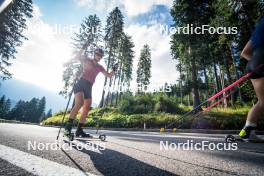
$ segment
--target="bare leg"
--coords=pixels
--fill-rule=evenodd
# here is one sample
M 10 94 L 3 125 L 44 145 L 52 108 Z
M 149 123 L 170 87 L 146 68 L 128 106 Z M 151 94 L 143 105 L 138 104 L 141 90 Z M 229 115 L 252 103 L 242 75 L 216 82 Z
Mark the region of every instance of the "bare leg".
M 80 121 L 77 128 L 76 132 L 76 136 L 89 137 L 90 137 L 90 135 L 84 132 L 82 128 L 86 120 L 86 118 L 88 114 L 91 104 L 92 100 L 91 102 L 91 99 L 85 99 L 84 102 L 82 110 L 82 115 L 81 113 Z
M 259 78 L 261 79 L 253 79 L 251 80 L 255 90 L 258 100 L 258 101 L 252 108 L 249 112 L 247 117 L 247 121 L 251 122 L 256 124 L 258 120 L 264 111 L 264 78 Z
M 83 92 L 79 92 L 75 94 L 75 101 L 74 106 L 71 111 L 70 114 L 69 119 L 75 119 L 79 111 L 82 106 L 84 101 L 84 97 Z
M 258 97 L 258 102 L 252 107 L 248 114 L 246 123 L 244 127 L 240 132 L 239 135 L 244 141 L 259 142 L 264 142 L 263 139 L 259 138 L 256 134 L 255 131 L 257 124 L 258 120 L 264 111 L 264 78 L 259 78 L 261 79 L 253 79 L 251 80 L 256 93 L 257 99 Z
M 85 99 L 84 102 L 82 110 L 82 113 L 80 119 L 80 123 L 83 124 L 85 123 L 86 119 L 87 116 L 90 109 L 90 108 L 92 101 L 91 99 Z
M 65 125 L 65 135 L 67 136 L 71 135 L 72 125 L 73 127 L 73 121 L 76 117 L 77 114 L 81 107 L 82 107 L 83 103 L 84 96 L 82 92 L 80 92 L 75 94 L 75 101 L 74 106 L 71 111 L 70 113 L 69 120 Z

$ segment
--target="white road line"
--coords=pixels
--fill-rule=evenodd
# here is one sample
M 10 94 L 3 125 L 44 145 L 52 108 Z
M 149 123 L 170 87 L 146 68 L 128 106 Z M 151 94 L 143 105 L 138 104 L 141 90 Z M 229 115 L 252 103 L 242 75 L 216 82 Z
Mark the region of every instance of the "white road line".
M 83 176 L 85 175 L 92 176 L 94 175 L 86 172 L 87 173 L 85 173 L 80 170 L 51 161 L 22 151 L 5 146 L 0 144 L 0 158 L 1 158 L 9 162 L 14 165 L 24 169 L 25 170 L 33 174 L 41 176 L 70 176 L 74 175 L 79 176 Z
M 133 133 L 123 132 L 117 132 L 117 133 L 130 135 L 132 136 L 136 136 L 153 137 L 161 137 L 177 139 L 186 139 L 184 138 L 191 139 L 204 139 L 213 140 L 217 140 L 222 139 L 218 137 L 204 136 L 194 136 L 190 135 L 192 136 L 185 135 L 169 134 L 157 134 L 159 135 L 153 134 L 145 134 L 147 133 L 143 134 L 137 133 L 131 132 Z M 118 136 L 109 136 L 112 137 L 120 137 Z M 127 137 L 124 136 L 120 136 L 125 138 Z M 187 134 L 186 132 L 185 134 Z

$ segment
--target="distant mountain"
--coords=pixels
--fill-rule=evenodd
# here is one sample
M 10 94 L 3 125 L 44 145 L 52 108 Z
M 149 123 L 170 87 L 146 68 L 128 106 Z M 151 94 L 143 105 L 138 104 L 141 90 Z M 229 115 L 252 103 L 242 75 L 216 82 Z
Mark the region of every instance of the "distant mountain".
M 50 110 L 51 108 L 53 113 L 65 109 L 66 104 L 67 100 L 62 97 L 63 96 L 58 95 L 58 93 L 47 90 L 32 84 L 15 79 L 5 81 L 1 81 L 0 90 L 0 96 L 4 95 L 8 98 L 11 99 L 11 103 L 13 107 L 19 100 L 29 101 L 34 97 L 38 98 L 42 98 L 44 95 L 46 98 L 46 111 Z

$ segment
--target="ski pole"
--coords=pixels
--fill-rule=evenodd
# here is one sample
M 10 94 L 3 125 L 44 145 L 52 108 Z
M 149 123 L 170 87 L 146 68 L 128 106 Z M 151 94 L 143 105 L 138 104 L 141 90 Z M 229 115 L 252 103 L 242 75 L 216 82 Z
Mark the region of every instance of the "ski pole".
M 218 101 L 213 104 L 205 109 L 204 112 L 208 112 L 209 111 L 214 107 L 219 104 L 223 101 L 228 98 L 234 93 L 238 91 L 238 89 L 234 90 L 230 93 L 224 97 L 222 98 Z
M 223 101 L 229 97 L 239 89 L 235 89 L 237 90 L 233 91 L 229 94 L 224 97 L 210 106 L 205 109 L 194 116 L 194 118 L 197 118 L 198 117 L 205 112 L 208 112 L 209 111 L 214 107 L 219 104 Z M 183 125 L 182 124 L 177 127 L 178 128 L 179 128 Z M 182 116 L 182 120 L 183 118 L 184 117 L 186 116 Z
M 194 109 L 182 115 L 181 119 L 182 117 L 182 119 L 187 116 L 193 113 L 193 112 L 198 110 L 201 106 L 205 105 L 208 101 L 209 100 L 207 100 L 203 102 L 198 106 L 194 108 Z M 166 128 L 168 128 L 175 124 L 175 122 L 171 122 Z
M 58 141 L 59 137 L 60 134 L 61 130 L 61 129 L 64 123 L 65 115 L 66 117 L 67 112 L 70 102 L 73 92 L 73 90 L 72 90 L 69 95 L 69 98 L 67 103 L 66 108 L 63 115 L 62 122 L 61 120 L 61 125 L 58 132 L 57 139 Z
M 230 94 L 228 94 L 228 95 L 222 98 L 218 101 L 213 104 L 205 109 L 204 112 L 208 112 L 209 111 L 214 107 L 219 104 L 226 99 L 232 95 Z
M 57 141 L 59 138 L 59 134 L 60 136 L 61 129 L 64 123 L 64 120 L 66 116 L 69 106 L 72 95 L 74 91 L 72 87 L 72 89 L 71 92 L 70 92 L 68 101 L 66 107 L 66 109 L 65 109 L 61 123 L 61 125 L 59 129 L 59 130 L 57 137 Z M 78 79 L 75 79 L 73 86 L 74 85 L 75 85 Z M 73 105 L 74 107 L 74 103 L 73 101 Z
M 242 77 L 238 80 L 233 83 L 227 87 L 221 90 L 221 91 L 214 95 L 209 98 L 196 107 L 192 110 L 183 115 L 182 118 L 187 116 L 196 111 L 204 105 L 209 102 L 217 98 L 225 92 L 231 89 L 235 86 L 242 82 L 252 75 L 253 73 L 254 72 L 249 72 L 251 73 L 248 73 Z M 174 124 L 176 123 L 174 122 L 173 122 L 167 126 L 167 128 L 173 125 Z
M 225 92 L 231 89 L 235 86 L 239 84 L 239 83 L 244 81 L 248 78 L 256 71 L 262 67 L 264 66 L 264 64 L 259 65 L 254 71 L 253 71 L 249 73 L 248 73 L 242 77 L 238 80 L 233 83 L 216 94 L 211 97 L 207 100 L 208 102 L 213 100 L 218 97 Z

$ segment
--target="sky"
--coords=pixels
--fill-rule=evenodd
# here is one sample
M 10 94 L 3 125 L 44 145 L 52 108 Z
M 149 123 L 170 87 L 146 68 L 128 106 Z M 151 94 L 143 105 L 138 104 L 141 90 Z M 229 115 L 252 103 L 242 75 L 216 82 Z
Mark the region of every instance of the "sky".
M 28 38 L 18 50 L 16 57 L 10 70 L 13 74 L 13 78 L 36 85 L 53 92 L 59 92 L 62 88 L 63 84 L 62 80 L 63 64 L 71 58 L 73 52 L 72 41 L 73 34 L 79 27 L 83 19 L 89 15 L 96 14 L 101 19 L 103 27 L 109 13 L 114 7 L 118 6 L 121 10 L 125 18 L 124 19 L 125 24 L 124 31 L 131 36 L 135 46 L 135 56 L 133 66 L 133 78 L 132 85 L 135 85 L 136 73 L 136 68 L 141 48 L 146 44 L 150 45 L 152 57 L 151 80 L 151 87 L 161 87 L 165 82 L 170 83 L 175 83 L 178 78 L 178 74 L 175 68 L 176 63 L 172 59 L 170 52 L 170 35 L 161 32 L 161 28 L 165 26 L 171 26 L 173 23 L 170 13 L 170 8 L 172 5 L 173 0 L 148 0 L 144 1 L 140 0 L 33 0 L 34 4 L 33 18 L 27 20 L 28 29 L 24 31 L 24 35 Z M 100 100 L 103 86 L 104 77 L 101 73 L 97 78 L 93 90 L 93 97 L 94 103 L 98 104 Z M 101 65 L 105 66 L 102 60 Z

